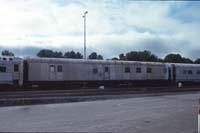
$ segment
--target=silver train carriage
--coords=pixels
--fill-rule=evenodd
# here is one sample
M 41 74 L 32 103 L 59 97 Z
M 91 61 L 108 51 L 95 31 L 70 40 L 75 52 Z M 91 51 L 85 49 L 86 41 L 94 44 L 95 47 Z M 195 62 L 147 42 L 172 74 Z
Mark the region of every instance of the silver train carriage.
M 23 59 L 18 57 L 13 57 L 1 56 L 0 59 L 0 85 L 2 86 L 7 85 L 18 86 L 22 86 L 23 84 Z
M 25 73 L 25 81 L 26 85 L 34 87 L 45 86 L 67 86 L 65 87 L 74 86 L 79 86 L 79 87 L 87 85 L 95 86 L 96 85 L 111 85 L 109 86 L 118 85 L 137 85 L 139 84 L 144 85 L 148 85 L 152 84 L 156 85 L 169 84 L 169 73 L 168 66 L 164 63 L 147 62 L 127 61 L 119 61 L 87 60 L 76 59 L 50 58 L 27 58 L 24 65 Z
M 182 83 L 187 84 L 185 83 L 192 84 L 196 84 L 200 83 L 200 65 L 198 64 L 189 64 L 175 63 L 177 64 L 172 64 L 172 68 L 175 70 L 173 70 L 174 72 L 173 76 L 177 84 L 178 83 Z
M 2 56 L 0 59 L 0 86 L 5 85 L 31 87 L 73 87 L 94 86 L 98 86 L 102 85 L 109 86 L 118 86 L 129 85 L 133 86 L 138 85 L 142 85 L 147 86 L 152 85 L 156 86 L 171 85 L 175 85 L 178 83 L 188 83 L 192 84 L 196 83 L 200 84 L 200 65 L 198 64 L 167 63 L 149 62 L 131 61 L 93 60 L 72 59 L 56 58 L 27 58 L 23 59 L 18 57 L 8 57 Z

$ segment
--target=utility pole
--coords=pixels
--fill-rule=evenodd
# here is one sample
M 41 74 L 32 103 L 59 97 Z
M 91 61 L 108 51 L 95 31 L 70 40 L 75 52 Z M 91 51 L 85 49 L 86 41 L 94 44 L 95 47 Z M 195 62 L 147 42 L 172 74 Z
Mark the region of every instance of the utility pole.
M 84 58 L 86 61 L 87 56 L 86 58 L 87 55 L 86 54 L 86 15 L 88 12 L 89 11 L 85 11 L 83 16 L 84 22 Z

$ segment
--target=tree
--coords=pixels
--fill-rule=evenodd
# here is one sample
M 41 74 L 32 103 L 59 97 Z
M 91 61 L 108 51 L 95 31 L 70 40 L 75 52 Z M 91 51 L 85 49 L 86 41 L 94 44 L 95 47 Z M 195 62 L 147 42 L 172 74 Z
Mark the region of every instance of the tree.
M 194 63 L 196 64 L 200 64 L 200 58 L 199 58 L 195 60 Z
M 120 60 L 116 57 L 115 57 L 110 60 Z
M 55 52 L 51 50 L 47 49 L 44 49 L 40 50 L 37 54 L 38 57 L 45 57 L 54 58 L 52 57 L 57 58 L 62 58 L 63 57 L 62 52 L 59 52 L 55 51 Z
M 88 57 L 90 59 L 94 59 L 103 60 L 103 56 L 102 55 L 98 55 L 96 52 L 92 52 Z
M 168 54 L 166 57 L 165 55 L 164 62 L 178 63 L 193 63 L 193 61 L 191 59 L 183 57 L 179 54 Z
M 165 56 L 164 61 L 166 62 L 177 63 L 181 63 L 182 62 L 182 58 L 180 54 L 169 54 Z
M 119 59 L 122 60 L 126 60 L 126 58 L 122 52 L 119 56 Z
M 83 55 L 81 53 L 77 52 L 76 55 L 77 60 L 78 59 L 82 59 L 83 57 Z
M 62 58 L 63 56 L 62 52 L 56 52 L 58 51 L 54 52 L 54 57 L 57 58 Z
M 103 56 L 102 55 L 98 55 L 97 58 L 99 60 L 103 60 Z
M 83 56 L 81 53 L 77 52 L 77 53 L 72 50 L 73 51 L 69 51 L 64 54 L 64 58 L 69 58 L 78 59 L 82 59 L 83 57 Z
M 69 51 L 65 53 L 64 56 L 66 58 L 76 58 L 76 53 L 73 51 Z
M 37 55 L 39 57 L 53 57 L 53 51 L 51 50 L 45 49 L 43 49 L 39 51 Z
M 146 51 L 133 51 L 126 53 L 126 55 L 123 54 L 123 53 L 119 55 L 119 59 L 121 60 L 136 61 L 152 61 L 156 62 L 161 60 L 157 57 L 157 56 L 153 54 L 149 51 L 145 50 Z
M 164 59 L 158 58 L 158 62 L 165 62 L 162 60 Z
M 194 63 L 191 59 L 183 57 L 182 58 L 182 63 Z
M 14 56 L 14 53 L 7 50 L 4 50 L 4 52 L 3 50 L 1 54 L 4 56 Z

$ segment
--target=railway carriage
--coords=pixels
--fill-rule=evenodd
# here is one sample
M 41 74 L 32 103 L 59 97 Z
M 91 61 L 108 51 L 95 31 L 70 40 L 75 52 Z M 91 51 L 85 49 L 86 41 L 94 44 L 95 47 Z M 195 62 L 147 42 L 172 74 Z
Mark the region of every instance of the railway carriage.
M 188 84 L 196 84 L 200 82 L 200 65 L 198 64 L 184 64 L 176 63 L 178 64 L 174 64 L 175 68 L 176 69 L 174 74 L 175 76 L 176 82 L 180 82 Z
M 0 59 L 0 86 L 8 85 L 16 87 L 25 87 L 23 88 L 34 87 L 48 87 L 55 88 L 60 87 L 65 88 L 94 87 L 103 85 L 106 86 L 156 86 L 162 86 L 175 85 L 180 82 L 184 84 L 200 84 L 200 64 L 192 64 L 170 63 L 147 62 L 135 61 L 124 61 L 102 60 L 88 60 L 76 59 L 54 58 L 26 58 L 24 59 L 16 57 L 8 57 L 2 56 Z
M 0 85 L 3 86 L 7 85 L 18 86 L 22 86 L 23 84 L 23 59 L 21 58 L 15 57 L 11 57 L 1 56 L 0 59 Z
M 168 72 L 167 65 L 163 63 L 159 63 L 128 61 L 118 61 L 86 60 L 74 59 L 52 58 L 26 58 L 26 65 L 24 65 L 25 73 L 28 74 L 24 76 L 26 85 L 36 87 L 43 86 L 49 86 L 53 87 L 58 86 L 62 87 L 64 86 L 68 87 L 75 86 L 79 87 L 87 85 L 88 86 L 94 86 L 105 85 L 109 86 L 118 85 L 149 85 L 151 84 L 160 85 L 169 83 L 169 77 Z

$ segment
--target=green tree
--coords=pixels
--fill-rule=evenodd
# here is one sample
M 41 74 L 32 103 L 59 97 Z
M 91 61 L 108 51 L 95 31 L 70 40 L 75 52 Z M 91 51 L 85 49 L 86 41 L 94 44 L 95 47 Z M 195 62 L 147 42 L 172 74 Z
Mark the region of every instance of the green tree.
M 64 54 L 64 58 L 69 58 L 78 59 L 82 59 L 83 57 L 83 55 L 79 52 L 77 52 L 77 53 L 72 50 L 73 51 L 69 51 Z
M 116 57 L 115 57 L 110 60 L 120 60 Z
M 103 56 L 102 55 L 98 55 L 97 58 L 99 60 L 103 60 Z
M 65 53 L 64 56 L 66 58 L 76 58 L 76 53 L 73 51 L 69 51 Z
M 72 50 L 73 51 L 69 51 L 64 54 L 64 58 L 69 58 L 78 59 L 82 59 L 83 57 L 83 56 L 81 53 L 77 52 L 77 53 Z
M 122 52 L 119 56 L 119 59 L 122 60 L 126 60 L 126 58 Z
M 164 61 L 166 62 L 177 63 L 181 63 L 182 62 L 182 58 L 180 54 L 169 54 L 165 56 Z
M 103 56 L 102 55 L 98 55 L 96 52 L 92 52 L 88 57 L 90 59 L 94 59 L 103 60 Z
M 56 58 L 62 58 L 63 56 L 62 57 L 62 52 L 59 52 L 55 51 L 55 52 L 51 50 L 47 49 L 43 49 L 41 50 L 37 53 L 38 58 L 39 57 L 43 57 Z
M 58 51 L 54 52 L 54 57 L 57 58 L 62 58 L 63 56 L 62 52 L 56 52 Z
M 79 52 L 76 53 L 76 58 L 78 59 L 82 59 L 83 57 L 83 55 Z
M 125 56 L 126 60 L 131 61 L 136 61 L 140 60 L 139 57 L 139 53 L 135 51 L 131 51 L 131 52 L 126 53 L 126 58 Z
M 178 63 L 193 63 L 193 61 L 191 59 L 183 57 L 179 54 L 169 54 L 165 56 L 164 61 L 165 62 Z
M 182 63 L 190 63 L 190 64 L 194 63 L 191 59 L 183 57 L 182 58 Z
M 199 58 L 195 60 L 194 63 L 196 64 L 200 64 L 200 58 Z
M 4 50 L 4 52 L 3 50 L 1 54 L 4 56 L 14 56 L 14 53 L 7 50 Z
M 164 60 L 160 58 L 158 58 L 158 62 L 164 62 Z
M 119 55 L 119 59 L 121 60 L 136 61 L 152 61 L 156 62 L 161 60 L 157 57 L 157 56 L 153 54 L 149 51 L 145 50 L 146 51 L 132 51 L 125 54 L 127 55 L 121 54 Z

